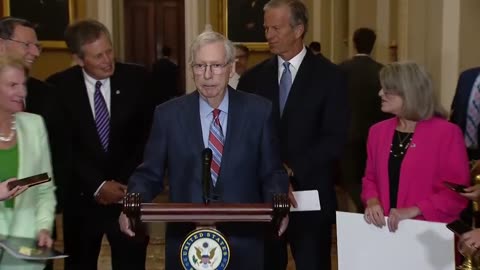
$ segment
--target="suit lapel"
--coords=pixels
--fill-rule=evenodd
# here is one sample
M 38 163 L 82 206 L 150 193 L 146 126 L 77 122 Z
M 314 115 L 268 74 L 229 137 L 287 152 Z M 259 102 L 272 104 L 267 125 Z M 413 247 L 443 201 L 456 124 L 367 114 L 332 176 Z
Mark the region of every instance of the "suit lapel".
M 472 72 L 470 76 L 466 78 L 465 82 L 463 83 L 461 87 L 466 88 L 461 92 L 465 93 L 461 96 L 461 100 L 456 109 L 460 108 L 461 111 L 459 113 L 460 124 L 463 131 L 467 130 L 466 129 L 466 120 L 468 115 L 469 103 L 470 98 L 474 84 L 476 79 L 479 74 L 478 72 Z
M 225 136 L 224 145 L 224 149 L 222 155 L 221 168 L 220 173 L 215 188 L 215 192 L 221 199 L 223 192 L 223 186 L 227 185 L 227 181 L 231 178 L 225 177 L 226 173 L 224 172 L 231 172 L 229 165 L 233 163 L 229 161 L 234 158 L 235 152 L 235 148 L 239 144 L 235 144 L 242 140 L 237 136 L 241 136 L 244 124 L 245 124 L 245 117 L 242 117 L 247 114 L 244 112 L 245 108 L 241 103 L 238 92 L 232 88 L 228 86 L 229 102 L 228 109 L 227 130 Z
M 121 76 L 118 75 L 118 67 L 116 66 L 114 74 L 110 78 L 110 128 L 109 141 L 112 142 L 112 136 L 118 133 L 114 132 L 120 124 L 122 120 L 121 113 L 122 115 L 122 108 L 126 107 L 121 103 L 125 101 L 122 97 L 122 92 Z
M 284 118 L 292 108 L 295 105 L 301 104 L 302 90 L 308 87 L 306 85 L 311 82 L 310 78 L 314 69 L 311 68 L 312 64 L 312 60 L 314 56 L 308 49 L 307 52 L 302 62 L 296 75 L 292 85 L 285 105 L 284 112 L 281 118 Z
M 272 101 L 272 113 L 275 117 L 274 118 L 276 126 L 278 126 L 280 119 L 279 96 L 278 67 L 278 63 L 277 56 L 273 56 L 266 65 L 265 70 L 264 79 L 262 78 L 261 82 L 264 82 L 258 93 Z
M 184 108 L 183 109 L 185 113 L 183 119 L 181 128 L 182 128 L 181 134 L 185 134 L 191 146 L 190 149 L 193 149 L 194 152 L 200 154 L 204 148 L 208 147 L 204 145 L 202 131 L 201 126 L 199 106 L 199 95 L 197 90 L 187 96 Z
M 73 101 L 77 103 L 77 112 L 73 112 L 78 114 L 78 120 L 82 122 L 79 126 L 82 127 L 83 131 L 90 138 L 89 142 L 90 141 L 95 143 L 94 147 L 98 150 L 98 154 L 104 154 L 97 132 L 94 116 L 91 108 L 92 108 L 88 97 L 87 90 L 85 83 L 85 79 L 82 72 L 82 68 L 78 68 L 78 71 L 75 80 L 79 83 L 72 83 L 72 87 Z

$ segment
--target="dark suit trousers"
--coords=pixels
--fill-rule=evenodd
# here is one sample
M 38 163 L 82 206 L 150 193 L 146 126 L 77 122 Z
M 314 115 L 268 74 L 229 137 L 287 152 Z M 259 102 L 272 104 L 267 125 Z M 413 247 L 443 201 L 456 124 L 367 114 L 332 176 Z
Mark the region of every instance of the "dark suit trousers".
M 286 270 L 288 261 L 287 242 L 290 246 L 297 270 L 331 270 L 331 243 L 332 235 L 331 230 L 332 224 L 328 221 L 318 220 L 314 212 L 308 212 L 300 213 L 291 213 L 289 224 L 285 237 L 267 242 L 265 250 L 265 263 L 264 270 Z
M 138 238 L 131 238 L 125 235 L 120 231 L 118 219 L 121 209 L 121 205 L 107 206 L 101 206 L 91 201 L 84 198 L 73 204 L 66 204 L 63 217 L 64 239 L 65 253 L 69 255 L 65 260 L 65 270 L 97 270 L 98 258 L 101 247 L 101 242 L 104 235 L 106 236 L 111 248 L 112 270 L 145 270 L 146 250 L 148 243 L 148 237 Z
M 356 141 L 348 144 L 345 150 L 345 154 L 340 162 L 340 184 L 350 196 L 355 204 L 357 208 L 357 212 L 362 213 L 364 212 L 364 207 L 361 199 L 362 179 L 364 175 L 366 163 L 367 156 L 366 151 L 366 142 Z

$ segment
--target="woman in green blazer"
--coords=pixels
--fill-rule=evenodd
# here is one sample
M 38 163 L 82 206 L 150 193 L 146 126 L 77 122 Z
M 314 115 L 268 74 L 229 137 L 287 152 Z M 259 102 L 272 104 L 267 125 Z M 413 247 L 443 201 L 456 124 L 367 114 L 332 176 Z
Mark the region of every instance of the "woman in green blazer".
M 13 178 L 22 178 L 46 172 L 52 176 L 52 171 L 46 130 L 42 118 L 37 115 L 22 112 L 26 95 L 27 69 L 23 60 L 3 55 L 0 59 L 0 165 L 0 182 Z M 51 232 L 55 216 L 55 210 L 56 202 L 53 182 L 46 183 L 29 188 L 14 198 L 0 202 L 0 235 L 37 239 L 39 246 L 52 247 Z M 3 269 L 4 261 L 0 260 L 1 268 Z

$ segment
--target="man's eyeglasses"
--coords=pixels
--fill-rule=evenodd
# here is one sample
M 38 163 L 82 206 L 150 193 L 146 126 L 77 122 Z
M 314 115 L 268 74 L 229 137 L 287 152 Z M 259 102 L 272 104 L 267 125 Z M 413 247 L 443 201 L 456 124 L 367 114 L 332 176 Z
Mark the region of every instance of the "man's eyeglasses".
M 36 49 L 40 52 L 43 50 L 42 45 L 39 43 L 35 43 L 25 42 L 9 38 L 5 40 L 7 40 L 15 42 L 23 45 L 23 47 L 27 50 L 32 46 L 36 47 Z
M 203 75 L 208 67 L 209 69 L 210 67 L 210 72 L 216 75 L 220 75 L 220 74 L 224 73 L 225 69 L 224 68 L 231 63 L 226 63 L 224 64 L 193 64 L 192 66 L 194 74 L 199 75 Z

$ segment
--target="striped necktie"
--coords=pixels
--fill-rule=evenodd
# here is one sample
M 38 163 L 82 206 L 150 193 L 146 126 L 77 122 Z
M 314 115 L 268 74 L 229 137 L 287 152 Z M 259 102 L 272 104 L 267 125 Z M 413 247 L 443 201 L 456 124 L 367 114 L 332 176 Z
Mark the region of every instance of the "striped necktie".
M 102 85 L 101 81 L 97 81 L 95 85 L 94 101 L 95 117 L 95 121 L 98 135 L 102 146 L 104 151 L 107 152 L 109 144 L 110 119 L 108 109 L 104 98 L 100 90 Z
M 218 109 L 213 109 L 213 118 L 210 127 L 208 143 L 209 148 L 212 150 L 212 157 L 211 169 L 212 183 L 215 187 L 220 171 L 221 161 L 223 152 L 224 142 L 224 136 L 220 122 L 219 116 L 221 111 Z
M 473 97 L 470 102 L 468 106 L 465 135 L 465 142 L 467 147 L 472 148 L 478 148 L 478 130 L 480 122 L 480 80 L 477 79 L 475 84 L 472 89 L 473 93 L 472 92 Z

